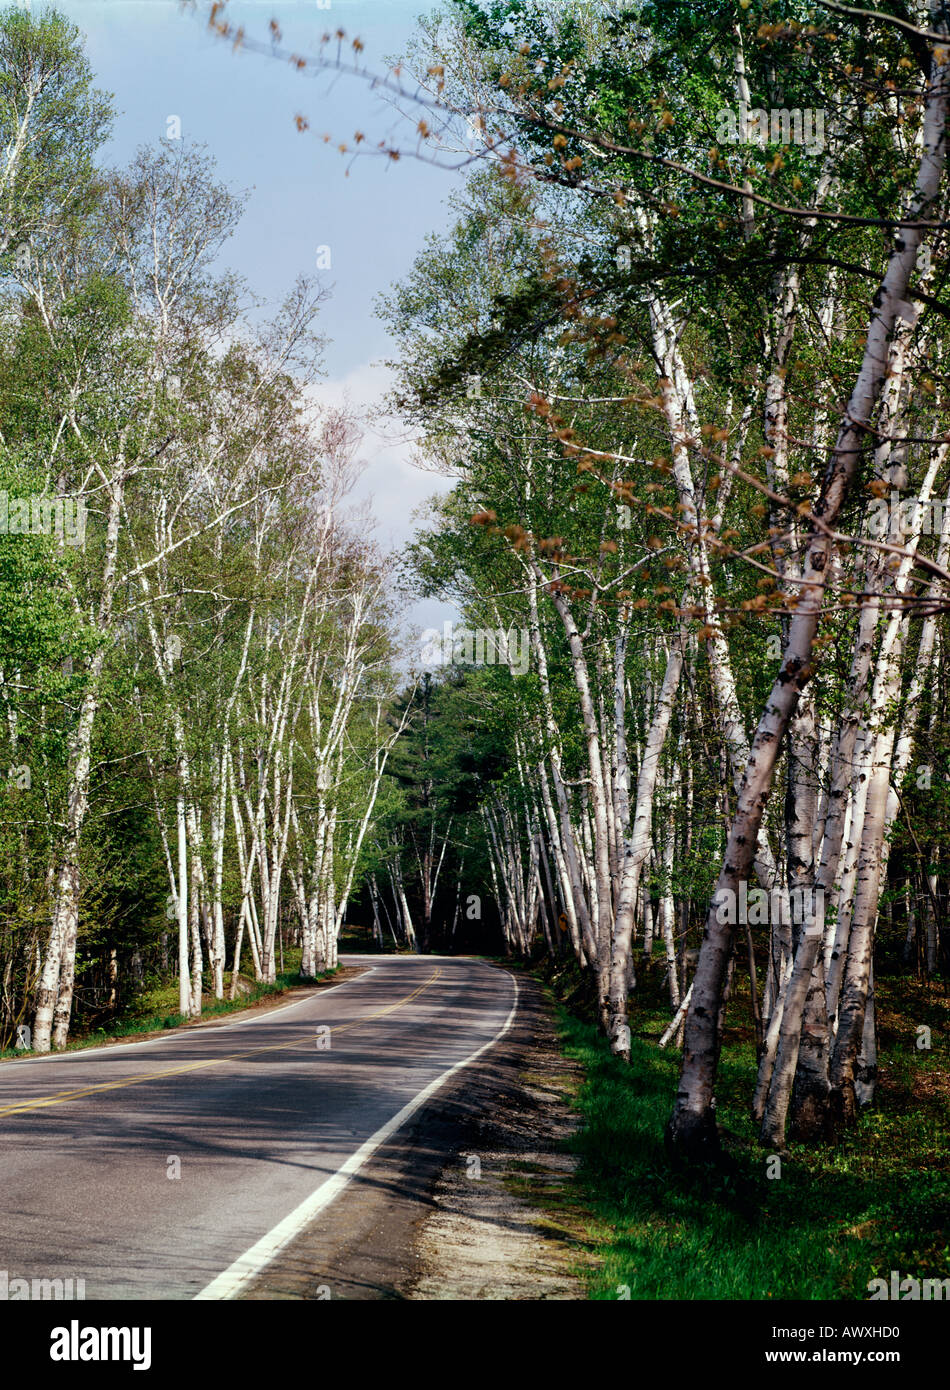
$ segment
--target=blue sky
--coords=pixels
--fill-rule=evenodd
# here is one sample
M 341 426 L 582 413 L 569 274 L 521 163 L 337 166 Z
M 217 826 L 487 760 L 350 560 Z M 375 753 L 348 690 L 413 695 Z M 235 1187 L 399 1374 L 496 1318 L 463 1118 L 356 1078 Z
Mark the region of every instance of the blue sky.
M 370 157 L 350 162 L 318 138 L 324 130 L 349 143 L 357 129 L 376 141 L 401 130 L 404 145 L 412 132 L 365 82 L 343 77 L 308 78 L 267 57 L 233 53 L 230 44 L 207 33 L 204 3 L 191 15 L 174 0 L 59 0 L 57 6 L 86 34 L 86 50 L 100 86 L 114 94 L 117 117 L 106 160 L 121 165 L 142 145 L 162 141 L 177 116 L 184 141 L 207 145 L 225 182 L 250 194 L 242 224 L 222 255 L 222 265 L 244 276 L 252 289 L 275 307 L 299 273 L 316 273 L 318 247 L 329 247 L 331 267 L 319 275 L 333 292 L 320 321 L 330 341 L 326 360 L 328 380 L 319 393 L 331 401 L 347 399 L 356 407 L 374 402 L 385 388 L 387 374 L 375 364 L 392 353 L 392 345 L 372 308 L 375 297 L 408 271 L 427 234 L 447 225 L 446 197 L 458 186 L 458 175 L 409 158 L 394 164 Z M 331 0 L 327 9 L 310 0 L 230 0 L 226 17 L 255 38 L 266 39 L 271 16 L 281 25 L 284 45 L 305 55 L 317 52 L 322 32 L 341 28 L 364 43 L 363 60 L 376 71 L 406 50 L 418 15 L 430 8 L 421 0 Z M 367 431 L 363 452 L 369 466 L 359 491 L 373 494 L 380 544 L 397 548 L 412 532 L 412 509 L 447 482 L 413 468 L 404 430 Z M 418 625 L 438 625 L 455 611 L 439 603 L 422 603 L 410 615 Z M 298 112 L 308 117 L 312 130 L 298 134 L 294 119 Z

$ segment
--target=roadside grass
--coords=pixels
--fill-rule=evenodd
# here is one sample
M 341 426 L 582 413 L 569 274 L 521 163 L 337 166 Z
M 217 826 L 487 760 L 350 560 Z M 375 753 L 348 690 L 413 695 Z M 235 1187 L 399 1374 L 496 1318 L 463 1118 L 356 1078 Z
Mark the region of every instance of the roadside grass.
M 660 1051 L 655 1043 L 668 1018 L 668 1008 L 645 1008 L 642 993 L 635 999 L 630 1066 L 614 1058 L 592 1024 L 559 1006 L 559 1028 L 565 1052 L 582 1063 L 585 1079 L 574 1099 L 582 1123 L 570 1146 L 580 1156 L 575 1185 L 577 1203 L 588 1211 L 587 1234 L 599 1262 L 582 1270 L 592 1299 L 679 1300 L 866 1300 L 868 1280 L 897 1270 L 921 1278 L 950 1276 L 950 1152 L 948 1122 L 950 1008 L 947 999 L 911 980 L 878 981 L 879 1081 L 876 1103 L 834 1144 L 790 1146 L 780 1160 L 759 1147 L 748 1107 L 756 1063 L 746 1000 L 739 995 L 729 1008 L 716 1105 L 728 1161 L 721 1171 L 673 1171 L 662 1142 L 678 1079 L 681 1055 L 675 1047 Z M 932 1027 L 931 1050 L 917 1050 L 917 1027 Z
M 234 1000 L 218 1000 L 205 988 L 200 1018 L 191 1019 L 177 1011 L 179 1001 L 177 984 L 146 991 L 124 1015 L 105 1025 L 84 1032 L 68 1042 L 64 1051 L 74 1051 L 96 1046 L 111 1040 L 121 1038 L 130 1040 L 245 1009 L 270 996 L 280 996 L 295 987 L 330 978 L 337 974 L 340 967 L 334 967 L 313 978 L 304 978 L 299 974 L 299 959 L 295 968 L 278 973 L 274 983 L 260 983 L 240 977 L 241 991 Z M 29 1051 L 3 1048 L 0 1052 L 0 1061 L 31 1056 Z M 230 990 L 231 973 L 226 971 L 224 979 L 225 994 Z M 210 981 L 206 975 L 205 986 Z

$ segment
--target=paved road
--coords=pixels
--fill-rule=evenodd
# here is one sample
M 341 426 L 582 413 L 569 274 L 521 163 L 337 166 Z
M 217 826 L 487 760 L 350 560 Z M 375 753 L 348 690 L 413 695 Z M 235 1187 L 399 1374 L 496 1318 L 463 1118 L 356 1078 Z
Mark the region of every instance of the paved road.
M 371 1154 L 407 1106 L 422 1102 L 446 1074 L 492 1043 L 510 1021 L 517 991 L 512 975 L 478 961 L 433 957 L 345 957 L 341 963 L 369 966 L 364 975 L 270 1012 L 145 1043 L 0 1065 L 0 1271 L 10 1278 L 83 1278 L 86 1298 L 221 1298 L 239 1296 L 295 1236 L 331 1208 L 338 1223 L 355 1189 L 345 1181 Z

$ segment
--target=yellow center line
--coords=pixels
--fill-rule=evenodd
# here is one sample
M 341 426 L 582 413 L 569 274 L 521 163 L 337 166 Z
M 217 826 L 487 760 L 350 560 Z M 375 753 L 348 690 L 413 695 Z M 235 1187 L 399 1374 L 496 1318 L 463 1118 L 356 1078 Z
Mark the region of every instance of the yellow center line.
M 157 1072 L 103 1083 L 79 1089 L 58 1092 L 51 1096 L 33 1101 L 18 1103 L 0 1108 L 0 1116 L 12 1115 L 54 1106 L 97 1093 L 137 1085 L 223 1064 L 276 1050 L 290 1050 L 313 1045 L 313 1039 L 309 1037 L 297 1042 L 273 1044 Z M 338 1025 L 330 1025 L 332 1035 L 364 1025 L 402 1008 L 411 1002 L 440 977 L 441 969 L 436 967 L 431 976 L 405 997 L 361 1019 Z

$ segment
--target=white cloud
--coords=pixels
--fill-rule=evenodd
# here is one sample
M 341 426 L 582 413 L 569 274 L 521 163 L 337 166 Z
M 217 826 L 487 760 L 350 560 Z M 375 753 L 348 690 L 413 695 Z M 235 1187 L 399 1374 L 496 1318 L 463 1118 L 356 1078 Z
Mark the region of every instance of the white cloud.
M 364 433 L 360 456 L 367 465 L 353 493 L 354 500 L 373 499 L 373 508 L 378 524 L 378 540 L 386 548 L 400 548 L 415 532 L 415 524 L 411 519 L 412 511 L 433 495 L 448 492 L 454 480 L 419 468 L 413 464 L 414 446 L 407 427 L 397 419 L 368 423 L 369 412 L 378 407 L 391 381 L 391 374 L 381 363 L 367 363 L 356 368 L 341 379 L 318 383 L 309 392 L 318 403 L 336 406 L 349 405 Z
M 449 491 L 454 479 L 420 469 L 412 461 L 415 450 L 407 425 L 397 419 L 368 422 L 369 413 L 380 405 L 391 382 L 391 372 L 380 363 L 370 362 L 359 366 L 341 378 L 318 383 L 307 391 L 318 404 L 350 407 L 364 433 L 359 456 L 367 464 L 350 498 L 355 502 L 370 498 L 377 525 L 375 540 L 385 551 L 400 551 L 416 532 L 418 523 L 412 520 L 412 512 L 430 497 Z M 460 616 L 455 606 L 436 599 L 421 599 L 406 612 L 406 629 L 418 629 L 410 639 L 414 651 L 420 644 L 419 628 L 440 628 L 445 620 L 458 622 Z

